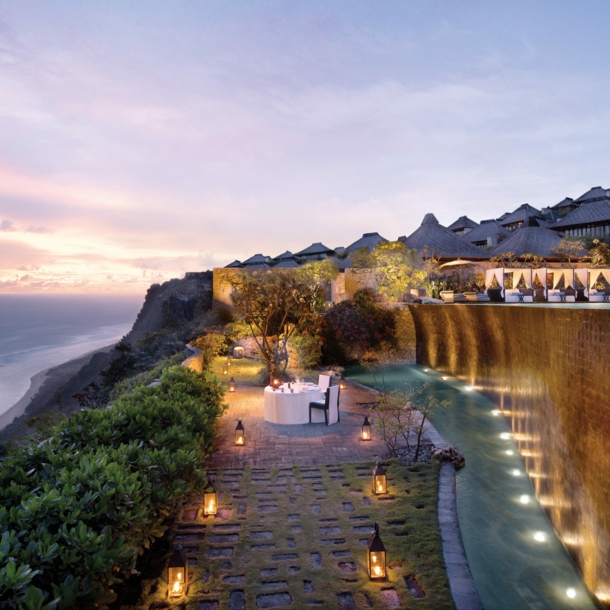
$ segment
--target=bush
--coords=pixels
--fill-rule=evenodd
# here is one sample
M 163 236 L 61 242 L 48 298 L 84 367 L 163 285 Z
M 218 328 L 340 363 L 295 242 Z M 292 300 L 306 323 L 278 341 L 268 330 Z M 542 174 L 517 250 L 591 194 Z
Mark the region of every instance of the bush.
M 394 314 L 391 310 L 383 308 L 378 304 L 375 294 L 369 289 L 364 289 L 356 292 L 352 300 L 345 301 L 332 308 L 326 315 L 323 322 L 324 340 L 324 357 L 327 362 L 340 363 L 359 358 L 366 352 L 393 345 L 396 325 Z
M 311 334 L 306 331 L 294 334 L 290 341 L 291 346 L 296 350 L 300 368 L 305 369 L 314 369 L 318 367 L 321 361 L 322 353 L 321 339 L 317 336 Z
M 211 332 L 192 341 L 192 345 L 202 352 L 202 362 L 203 370 L 209 370 L 210 367 L 214 359 L 225 352 L 227 348 L 227 339 L 224 333 L 218 332 Z
M 207 483 L 203 463 L 212 446 L 215 419 L 222 413 L 223 388 L 215 377 L 176 366 L 165 370 L 157 387 L 141 387 L 117 397 L 112 408 L 80 412 L 57 425 L 48 440 L 20 448 L 0 463 L 0 608 L 44 609 L 101 606 L 114 600 L 113 586 L 131 573 L 138 555 L 164 532 L 163 520 L 196 489 L 200 489 Z

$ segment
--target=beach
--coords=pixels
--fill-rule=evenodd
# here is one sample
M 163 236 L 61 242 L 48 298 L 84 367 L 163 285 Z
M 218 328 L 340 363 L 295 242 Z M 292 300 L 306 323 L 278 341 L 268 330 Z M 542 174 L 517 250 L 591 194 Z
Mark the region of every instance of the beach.
M 54 411 L 62 412 L 61 400 L 54 400 L 58 392 L 70 381 L 78 377 L 79 372 L 98 354 L 108 354 L 114 348 L 113 344 L 89 352 L 59 365 L 48 368 L 37 373 L 31 377 L 29 388 L 22 398 L 0 416 L 0 442 L 7 442 L 16 440 L 31 433 L 32 429 L 26 422 L 33 417 Z

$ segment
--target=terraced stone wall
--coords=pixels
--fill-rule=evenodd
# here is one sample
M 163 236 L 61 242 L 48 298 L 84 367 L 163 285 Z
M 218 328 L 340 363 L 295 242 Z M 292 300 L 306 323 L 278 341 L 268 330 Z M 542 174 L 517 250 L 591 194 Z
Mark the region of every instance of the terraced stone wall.
M 610 309 L 559 308 L 535 306 L 473 305 L 410 305 L 414 320 L 417 340 L 417 362 L 463 379 L 491 398 L 508 419 L 539 499 L 568 550 L 581 570 L 590 589 L 607 605 L 610 600 Z

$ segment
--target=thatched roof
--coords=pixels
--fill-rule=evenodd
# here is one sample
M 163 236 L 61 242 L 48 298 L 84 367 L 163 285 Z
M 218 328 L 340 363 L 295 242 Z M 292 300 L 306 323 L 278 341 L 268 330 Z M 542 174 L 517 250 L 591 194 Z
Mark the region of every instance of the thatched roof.
M 270 257 L 260 254 L 256 254 L 243 262 L 243 266 L 250 267 L 266 264 L 271 261 Z
M 426 257 L 434 256 L 444 259 L 462 258 L 467 259 L 486 259 L 490 256 L 483 250 L 467 242 L 439 224 L 434 214 L 428 213 L 424 218 L 420 227 L 408 237 L 398 239 L 403 241 L 408 248 L 416 249 L 421 256 Z
M 562 219 L 553 224 L 550 228 L 554 230 L 561 231 L 570 228 L 595 223 L 606 222 L 610 221 L 610 200 L 602 200 L 584 204 L 568 214 Z
M 459 218 L 447 228 L 452 232 L 461 231 L 465 229 L 474 229 L 480 225 L 466 216 L 462 216 Z
M 504 227 L 515 224 L 516 223 L 523 222 L 531 216 L 540 216 L 541 212 L 532 206 L 527 203 L 520 206 L 513 212 L 500 221 L 500 224 Z
M 280 261 L 285 260 L 293 260 L 295 259 L 295 255 L 294 255 L 289 251 L 285 251 L 285 252 L 275 257 L 274 260 Z
M 336 252 L 319 242 L 316 242 L 311 245 L 303 250 L 295 254 L 296 257 L 303 256 L 308 256 L 324 254 L 328 256 L 332 255 Z
M 597 186 L 591 188 L 591 189 L 576 199 L 575 203 L 579 204 L 583 204 L 606 200 L 606 201 L 610 200 L 610 189 L 605 189 L 601 186 Z
M 492 256 L 509 252 L 513 252 L 517 256 L 521 256 L 529 253 L 541 256 L 545 258 L 555 258 L 556 254 L 553 253 L 553 249 L 559 245 L 561 238 L 554 232 L 540 226 L 537 219 L 531 217 L 526 220 L 525 224 L 514 231 L 503 241 L 490 252 Z
M 274 268 L 297 268 L 300 266 L 299 265 L 295 260 L 291 259 L 284 259 L 274 266 Z
M 561 201 L 553 206 L 552 205 L 552 209 L 558 210 L 563 208 L 570 207 L 574 205 L 574 201 L 571 197 L 566 197 Z
M 486 241 L 491 237 L 492 243 L 496 244 L 503 239 L 509 236 L 510 232 L 502 227 L 496 220 L 483 221 L 480 225 L 462 236 L 460 237 L 470 243 Z
M 381 236 L 376 232 L 362 234 L 363 236 L 347 247 L 345 249 L 346 252 L 349 253 L 361 248 L 366 247 L 370 251 L 377 245 L 382 242 L 388 241 L 387 239 Z

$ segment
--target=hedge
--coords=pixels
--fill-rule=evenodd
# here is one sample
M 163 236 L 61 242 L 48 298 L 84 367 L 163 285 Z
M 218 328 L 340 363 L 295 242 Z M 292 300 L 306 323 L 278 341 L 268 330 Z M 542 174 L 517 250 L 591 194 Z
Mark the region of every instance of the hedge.
M 131 574 L 138 555 L 165 532 L 164 520 L 196 489 L 200 489 L 206 484 L 206 473 L 201 466 L 212 447 L 215 421 L 223 412 L 224 388 L 213 375 L 196 373 L 184 367 L 174 366 L 164 372 L 157 386 L 139 387 L 118 397 L 111 408 L 78 412 L 56 426 L 47 440 L 17 449 L 0 463 L 0 608 L 34 610 L 100 607 L 115 600 L 113 586 Z

